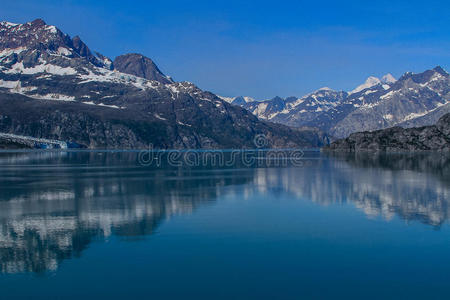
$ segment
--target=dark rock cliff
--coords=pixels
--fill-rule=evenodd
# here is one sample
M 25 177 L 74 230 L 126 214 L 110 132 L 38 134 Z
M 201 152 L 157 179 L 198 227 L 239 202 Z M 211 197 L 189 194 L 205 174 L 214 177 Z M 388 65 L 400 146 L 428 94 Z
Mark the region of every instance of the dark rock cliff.
M 406 151 L 450 151 L 450 114 L 447 114 L 440 118 L 436 125 L 404 129 L 400 127 L 395 127 L 377 131 L 353 133 L 347 138 L 336 141 L 323 149 L 327 151 L 358 152 L 365 151 L 401 152 Z

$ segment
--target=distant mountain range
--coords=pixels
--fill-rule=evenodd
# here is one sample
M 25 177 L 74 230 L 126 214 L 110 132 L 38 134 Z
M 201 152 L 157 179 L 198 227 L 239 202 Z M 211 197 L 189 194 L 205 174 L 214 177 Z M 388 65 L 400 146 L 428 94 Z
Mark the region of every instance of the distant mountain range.
M 380 79 L 373 77 L 369 77 L 366 82 L 349 92 L 343 91 L 337 91 L 327 88 L 323 88 L 302 97 L 275 98 L 263 101 L 246 100 L 242 97 L 224 99 L 233 104 L 238 105 L 250 111 L 261 119 L 296 127 L 316 127 L 337 138 L 343 138 L 354 132 L 382 129 L 394 126 L 411 127 L 430 125 L 436 123 L 439 118 L 450 111 L 450 78 L 447 72 L 439 66 L 418 74 L 406 73 L 397 80 L 389 73 Z
M 190 82 L 176 82 L 162 73 L 151 59 L 139 54 L 124 54 L 112 60 L 97 52 L 93 52 L 78 36 L 72 38 L 54 26 L 47 25 L 42 19 L 22 24 L 0 22 L 0 147 L 66 147 L 75 146 L 93 148 L 146 148 L 150 146 L 161 149 L 204 148 L 254 148 L 253 138 L 257 135 L 265 135 L 265 147 L 320 147 L 327 140 L 325 135 L 316 129 L 298 129 L 261 120 L 241 107 L 229 104 L 212 93 L 202 90 Z

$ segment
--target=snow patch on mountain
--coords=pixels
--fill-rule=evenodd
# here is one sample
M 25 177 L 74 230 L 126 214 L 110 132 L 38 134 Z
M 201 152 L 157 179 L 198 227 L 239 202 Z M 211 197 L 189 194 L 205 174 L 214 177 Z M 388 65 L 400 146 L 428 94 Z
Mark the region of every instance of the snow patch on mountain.
M 0 86 L 1 88 L 12 89 L 16 88 L 21 82 L 19 81 L 12 81 L 0 80 Z
M 68 67 L 63 67 L 55 65 L 44 63 L 28 68 L 23 65 L 23 62 L 18 62 L 11 66 L 11 69 L 3 71 L 6 73 L 11 74 L 29 74 L 48 73 L 56 75 L 74 75 L 78 73 L 74 68 Z
M 237 105 L 241 105 L 245 103 L 248 103 L 256 101 L 254 98 L 247 96 L 229 97 L 228 97 L 217 95 L 219 98 L 226 102 L 231 104 L 232 103 Z
M 383 76 L 382 75 L 381 82 L 384 83 L 395 83 L 397 81 L 393 75 L 389 73 L 387 74 Z
M 6 57 L 7 57 L 13 54 L 19 54 L 28 49 L 25 47 L 19 47 L 17 48 L 12 48 L 14 49 L 8 48 L 4 49 L 0 51 L 0 61 Z
M 26 95 L 30 92 L 37 90 L 38 88 L 34 86 L 22 86 L 22 82 L 17 80 L 18 81 L 10 81 L 0 80 L 0 88 L 4 88 L 9 90 L 10 93 L 14 93 Z
M 54 34 L 57 33 L 57 28 L 54 26 L 47 26 L 46 29 L 47 30 L 50 32 Z
M 16 26 L 20 24 L 18 24 L 6 21 L 2 21 L 1 23 L 0 21 L 0 25 L 1 25 L 7 28 L 15 27 Z
M 318 88 L 320 89 L 316 90 L 316 92 L 321 91 L 334 91 L 334 90 L 328 87 L 321 87 L 323 88 Z
M 102 103 L 99 103 L 97 104 L 92 101 L 86 101 L 81 103 L 89 105 L 94 105 L 98 106 L 111 108 L 118 109 L 124 109 L 127 107 L 120 107 L 116 105 L 110 105 Z
M 152 114 L 158 119 L 165 121 L 167 121 L 167 119 L 163 117 L 156 113 Z
M 75 97 L 73 96 L 69 96 L 61 94 L 53 93 L 48 93 L 50 94 L 41 95 L 37 94 L 31 95 L 27 95 L 28 97 L 41 100 L 45 100 L 60 101 L 72 102 L 75 101 Z
M 371 76 L 367 78 L 367 79 L 364 83 L 360 85 L 348 93 L 353 94 L 359 92 L 368 88 L 372 87 L 381 83 L 381 81 L 379 78 L 372 76 Z
M 123 73 L 117 71 L 113 71 L 101 68 L 95 67 L 95 73 L 88 69 L 84 70 L 89 74 L 78 74 L 78 78 L 82 80 L 77 84 L 85 84 L 91 82 L 102 82 L 119 83 L 128 85 L 132 85 L 139 89 L 143 90 L 151 88 L 155 88 L 162 85 L 159 82 L 147 80 L 143 78 Z
M 383 84 L 383 88 L 387 89 L 389 88 L 389 84 L 395 83 L 396 81 L 392 74 L 389 73 L 385 75 L 380 79 L 374 76 L 371 76 L 367 78 L 365 82 L 349 92 L 349 94 L 353 94 L 375 86 L 379 84 Z
M 445 102 L 447 103 L 437 103 L 435 108 L 429 110 L 425 110 L 421 112 L 415 113 L 411 113 L 406 116 L 401 120 L 399 121 L 402 122 L 412 120 L 426 115 L 432 112 L 449 103 L 449 101 Z
M 59 55 L 63 55 L 67 56 L 72 55 L 72 51 L 71 51 L 67 48 L 63 47 L 59 47 L 57 51 L 57 52 Z
M 219 98 L 228 103 L 232 103 L 236 97 L 228 97 L 217 95 Z

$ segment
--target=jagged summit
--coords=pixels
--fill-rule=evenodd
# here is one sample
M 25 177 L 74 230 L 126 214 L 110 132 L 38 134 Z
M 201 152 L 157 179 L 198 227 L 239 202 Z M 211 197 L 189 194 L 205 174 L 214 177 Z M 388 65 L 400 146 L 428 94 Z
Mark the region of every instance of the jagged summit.
M 235 105 L 241 106 L 247 103 L 258 101 L 254 99 L 254 98 L 246 96 L 229 97 L 219 96 L 218 94 L 218 97 L 228 103 L 231 103 Z
M 149 58 L 141 54 L 135 53 L 129 53 L 116 57 L 113 62 L 114 69 L 124 73 L 133 75 L 147 79 L 152 80 L 158 81 L 165 84 L 173 83 L 173 80 L 169 77 L 165 76 L 159 69 L 155 63 Z
M 444 75 L 449 75 L 447 71 L 440 66 L 435 66 L 437 67 L 433 68 L 433 72 L 434 71 L 440 74 L 446 76 Z
M 386 74 L 380 78 L 373 76 L 368 77 L 365 82 L 348 93 L 352 94 L 357 93 L 366 89 L 370 88 L 379 84 L 391 84 L 396 82 L 395 78 L 392 74 L 388 73 Z
M 396 80 L 394 76 L 392 74 L 388 73 L 386 75 L 382 76 L 381 81 L 381 82 L 386 83 L 392 83 L 396 82 Z
M 47 25 L 45 21 L 43 19 L 39 18 L 36 19 L 30 22 L 24 23 L 26 24 L 30 24 L 36 26 L 45 26 Z M 0 24 L 1 25 L 5 26 L 14 27 L 19 25 L 23 25 L 24 24 L 15 23 L 7 21 L 1 21 Z
M 107 57 L 97 52 L 91 51 L 78 35 L 71 37 L 63 32 L 55 26 L 47 25 L 45 21 L 41 19 L 36 20 L 22 24 L 17 24 L 5 21 L 0 23 L 0 50 L 11 49 L 16 49 L 18 52 L 39 50 L 38 56 L 45 60 L 45 53 L 52 55 L 56 54 L 71 58 L 84 58 L 95 66 L 110 70 L 114 69 L 121 72 L 150 80 L 158 81 L 164 84 L 168 84 L 174 82 L 171 78 L 163 74 L 151 59 L 141 54 L 133 53 L 122 55 L 116 58 L 114 62 Z
M 36 20 L 22 24 L 17 24 L 5 21 L 0 23 L 0 49 L 8 48 L 27 47 L 38 47 L 40 43 L 43 46 L 54 46 L 59 43 L 63 44 L 68 43 L 70 39 L 54 26 L 49 26 L 41 19 L 36 19 Z
M 406 72 L 400 77 L 399 82 L 403 82 L 409 79 L 416 83 L 421 83 L 423 84 L 427 82 L 433 78 L 433 76 L 436 80 L 438 77 L 447 78 L 449 77 L 449 75 L 442 67 L 438 66 L 434 68 L 421 73 Z
M 0 50 L 11 49 L 15 49 L 18 55 L 19 50 L 22 55 L 31 54 L 32 51 L 39 51 L 34 54 L 37 58 L 45 59 L 46 54 L 53 55 L 62 55 L 71 58 L 82 58 L 86 59 L 94 65 L 98 67 L 104 67 L 103 62 L 95 56 L 78 35 L 72 38 L 53 25 L 47 25 L 45 21 L 41 19 L 36 20 L 22 24 L 15 24 L 7 22 L 0 22 Z M 17 58 L 20 60 L 20 54 Z
M 45 21 L 42 19 L 38 18 L 34 20 L 31 23 L 32 25 L 37 26 L 45 26 L 47 25 Z
M 350 90 L 350 94 L 356 93 L 381 83 L 381 80 L 378 78 L 374 76 L 371 76 L 367 78 L 365 82 L 357 87 L 351 91 Z

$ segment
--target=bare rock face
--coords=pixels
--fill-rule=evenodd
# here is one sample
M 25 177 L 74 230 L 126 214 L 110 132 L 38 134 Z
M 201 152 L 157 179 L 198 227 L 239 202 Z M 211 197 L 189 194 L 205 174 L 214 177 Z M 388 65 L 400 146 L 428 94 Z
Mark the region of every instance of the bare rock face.
M 400 127 L 396 127 L 370 132 L 361 132 L 351 134 L 348 138 L 339 140 L 324 148 L 324 150 L 329 151 L 355 152 L 372 151 L 376 152 L 380 151 L 385 152 L 420 151 L 450 151 L 450 114 L 447 114 L 440 118 L 436 125 L 414 128 L 404 129 Z
M 436 126 L 440 132 L 441 131 L 445 136 L 450 137 L 450 113 L 445 115 L 441 118 L 440 118 L 436 125 Z
M 113 60 L 114 69 L 123 73 L 130 74 L 139 77 L 145 78 L 145 79 L 158 81 L 165 84 L 173 83 L 173 81 L 162 73 L 156 65 L 151 59 L 140 54 L 131 53 L 116 57 L 114 61 Z

